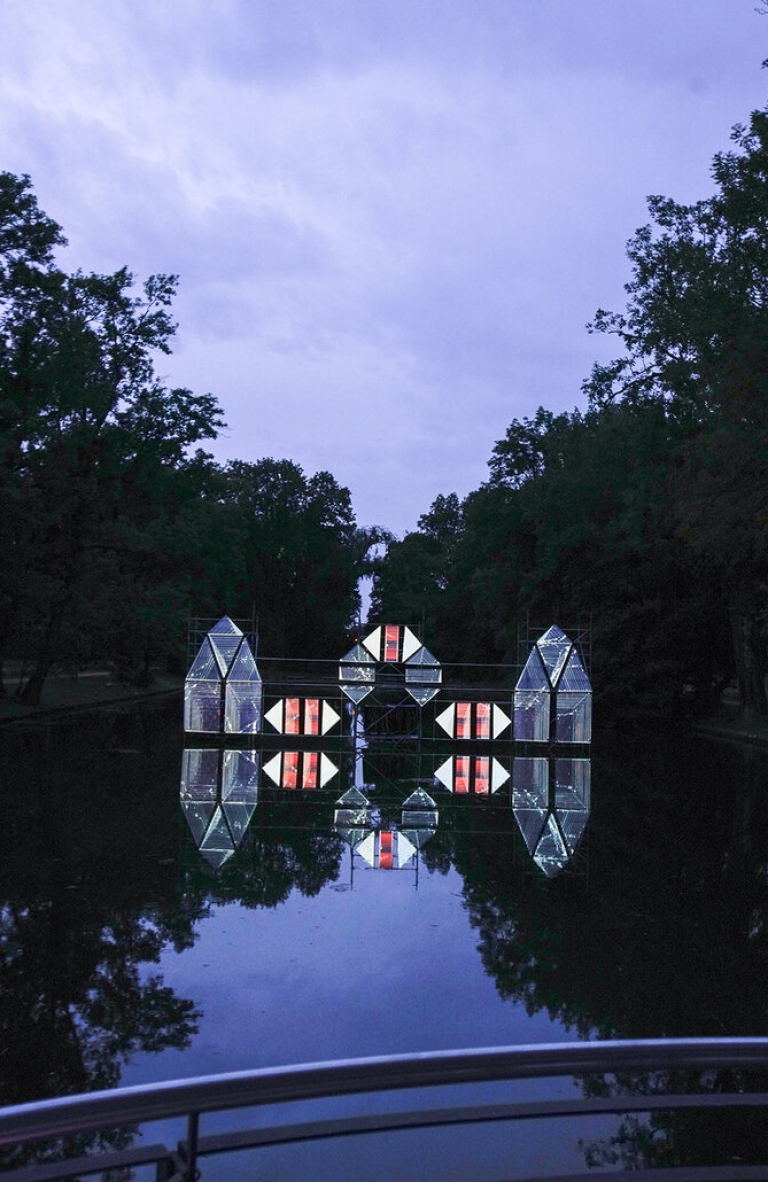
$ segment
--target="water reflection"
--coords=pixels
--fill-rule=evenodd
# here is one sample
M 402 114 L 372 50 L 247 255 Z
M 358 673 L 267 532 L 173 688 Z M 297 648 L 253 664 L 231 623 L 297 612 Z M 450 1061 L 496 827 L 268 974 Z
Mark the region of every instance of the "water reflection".
M 334 828 L 343 841 L 350 847 L 350 883 L 352 883 L 356 864 L 372 869 L 387 870 L 401 870 L 411 866 L 418 873 L 418 853 L 435 834 L 439 815 L 436 803 L 423 787 L 419 787 L 403 801 L 399 827 L 390 820 L 382 820 L 381 813 L 357 787 L 352 787 L 337 800 L 334 812 Z
M 231 857 L 243 838 L 256 808 L 258 795 L 259 759 L 257 752 L 216 749 L 185 749 L 183 756 L 180 795 L 181 808 L 200 853 L 211 866 L 218 869 Z
M 332 830 L 370 867 L 393 869 L 409 864 L 438 828 L 439 807 L 422 783 L 403 801 L 400 828 L 383 828 L 379 809 L 369 798 L 383 783 L 395 788 L 424 777 L 425 766 L 429 768 L 427 779 L 433 791 L 447 790 L 455 796 L 489 797 L 510 783 L 512 812 L 527 851 L 536 866 L 549 878 L 561 872 L 575 855 L 583 837 L 590 814 L 591 766 L 590 759 L 524 756 L 504 759 L 491 755 L 426 756 L 420 749 L 381 753 L 355 735 L 347 748 L 334 751 L 336 762 L 324 751 L 248 751 L 217 748 L 187 748 L 183 754 L 179 804 L 199 852 L 213 869 L 220 869 L 240 846 L 256 810 L 261 769 L 265 787 L 303 794 L 326 788 L 338 779 L 350 785 L 334 802 Z M 321 814 L 315 811 L 314 820 L 319 827 Z
M 323 787 L 338 774 L 339 768 L 323 751 L 279 751 L 264 762 L 264 771 L 274 785 L 280 788 L 295 790 L 311 790 Z
M 281 1041 L 272 1062 L 389 1050 L 388 977 L 374 1021 L 333 1022 L 340 1006 L 371 999 L 369 964 L 389 932 L 393 964 L 412 937 L 430 936 L 429 952 L 408 962 L 413 1026 L 395 1009 L 396 1025 L 412 1047 L 469 1045 L 473 1034 L 503 1043 L 521 1014 L 520 1041 L 535 1041 L 549 1016 L 579 1039 L 748 1035 L 768 1032 L 768 753 L 656 735 L 601 745 L 594 758 L 595 793 L 586 761 L 544 761 L 546 776 L 494 750 L 493 756 L 512 778 L 494 794 L 452 793 L 432 776 L 453 752 L 368 746 L 362 758 L 360 797 L 353 795 L 355 748 L 327 750 L 340 773 L 321 790 L 283 789 L 267 777 L 259 751 L 235 753 L 258 764 L 257 805 L 235 851 L 217 869 L 202 855 L 180 802 L 180 767 L 188 803 L 211 805 L 211 783 L 223 814 L 226 759 L 194 775 L 178 736 L 178 706 L 165 717 L 130 715 L 1 734 L 0 775 L 5 789 L 0 856 L 0 1095 L 6 1104 L 118 1084 L 130 1060 L 140 1063 L 130 1084 L 163 1072 L 152 1057 L 172 1049 L 165 1076 L 240 1067 L 225 1058 L 202 1062 L 204 1038 L 195 1033 L 218 993 L 205 985 L 220 956 L 228 974 L 225 996 L 251 1006 L 243 1053 L 260 1062 L 261 1045 L 278 1026 Z M 464 918 L 471 924 L 471 955 L 491 994 L 480 1007 L 440 1004 L 440 1030 L 424 1036 L 424 1015 L 434 1013 L 434 979 L 449 979 Z M 352 846 L 376 831 L 403 834 L 418 851 L 401 875 L 376 873 L 357 857 L 359 892 L 332 894 L 346 884 Z M 569 860 L 553 878 L 534 863 L 516 809 L 536 813 L 528 838 L 534 854 L 550 815 Z M 637 1128 L 635 1141 L 666 1136 L 667 1161 L 715 1138 L 689 1118 L 669 1131 Z M 322 1004 L 322 966 L 312 977 L 309 941 L 324 923 L 315 947 L 349 974 Z M 457 895 L 451 917 L 434 929 L 426 905 L 440 890 Z M 761 1135 L 745 1122 L 739 1137 L 721 1144 L 745 1157 Z M 294 971 L 295 1019 L 283 1025 L 284 981 Z M 239 935 L 220 936 L 223 921 L 208 922 L 226 906 Z M 229 965 L 239 950 L 261 949 L 257 965 Z M 625 1152 L 627 1141 L 592 1145 L 592 1154 Z M 729 1081 L 712 1077 L 702 1087 L 725 1090 Z M 421 877 L 418 897 L 409 887 L 417 869 Z M 616 1090 L 640 1088 L 632 1081 L 615 1081 Z
M 584 833 L 590 813 L 591 775 L 591 759 L 515 757 L 513 761 L 512 792 L 513 814 L 528 851 L 539 868 L 549 877 L 559 873 L 574 855 Z
M 496 792 L 509 780 L 510 774 L 506 767 L 495 757 L 484 755 L 469 756 L 465 755 L 452 755 L 437 767 L 435 773 L 437 780 L 452 793 L 485 795 Z

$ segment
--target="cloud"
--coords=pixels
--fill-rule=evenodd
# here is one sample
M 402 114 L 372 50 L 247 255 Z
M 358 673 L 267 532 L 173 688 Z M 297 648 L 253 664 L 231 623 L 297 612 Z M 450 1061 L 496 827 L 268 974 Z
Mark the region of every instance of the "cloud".
M 171 381 L 218 394 L 234 430 L 216 446 L 221 457 L 272 454 L 293 457 L 309 471 L 326 467 L 351 488 L 359 516 L 404 530 L 441 491 L 467 492 L 484 477 L 486 457 L 511 420 L 543 404 L 569 410 L 580 399 L 580 383 L 607 345 L 583 330 L 597 306 L 621 306 L 627 270 L 623 244 L 645 217 L 645 195 L 656 191 L 692 201 L 710 190 L 710 157 L 727 143 L 729 125 L 763 102 L 757 41 L 768 28 L 750 4 L 725 6 L 718 0 L 642 0 L 565 6 L 557 0 L 485 0 L 471 7 L 458 0 L 380 0 L 370 6 L 342 0 L 185 0 L 184 6 L 114 0 L 7 0 L 0 11 L 0 167 L 31 174 L 43 207 L 63 224 L 70 240 L 67 264 L 105 272 L 126 264 L 140 275 L 162 270 L 181 274 L 177 352 L 163 364 Z

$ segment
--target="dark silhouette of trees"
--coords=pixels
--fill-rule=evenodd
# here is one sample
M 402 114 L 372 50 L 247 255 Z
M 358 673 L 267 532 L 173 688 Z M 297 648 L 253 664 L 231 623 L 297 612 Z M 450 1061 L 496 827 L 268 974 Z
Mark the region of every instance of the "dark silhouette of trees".
M 155 357 L 169 352 L 175 326 L 170 313 L 177 277 L 154 274 L 140 286 L 125 267 L 111 275 L 68 273 L 59 267 L 57 251 L 67 244 L 59 226 L 39 209 L 28 178 L 0 172 L 0 550 L 0 692 L 4 692 L 3 658 L 24 659 L 20 696 L 36 704 L 51 667 L 110 658 L 126 679 L 147 681 L 153 660 L 183 655 L 188 614 L 259 616 L 263 640 L 273 654 L 339 655 L 345 631 L 358 608 L 357 583 L 372 538 L 356 526 L 348 492 L 326 471 L 308 477 L 290 460 L 235 461 L 220 469 L 200 447 L 224 425 L 215 396 L 165 387 L 155 373 Z
M 594 682 L 604 705 L 654 712 L 710 705 L 730 679 L 738 677 L 744 714 L 766 714 L 765 678 L 768 671 L 768 264 L 768 112 L 758 112 L 733 134 L 734 148 L 714 157 L 715 195 L 688 207 L 662 197 L 649 198 L 650 223 L 636 232 L 628 247 L 631 270 L 624 313 L 598 311 L 591 330 L 616 337 L 621 349 L 616 360 L 596 366 L 583 387 L 590 401 L 588 411 L 556 414 L 541 407 L 532 418 L 514 420 L 491 454 L 489 480 L 455 507 L 449 532 L 431 529 L 429 514 L 379 562 L 373 596 L 377 612 L 401 620 L 425 617 L 434 651 L 446 659 L 514 661 L 519 622 L 574 623 L 591 614 L 594 622 Z

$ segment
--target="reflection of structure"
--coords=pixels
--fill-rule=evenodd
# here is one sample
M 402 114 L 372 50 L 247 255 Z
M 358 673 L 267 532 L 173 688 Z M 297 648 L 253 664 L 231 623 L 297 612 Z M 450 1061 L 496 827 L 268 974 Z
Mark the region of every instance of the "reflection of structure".
M 288 697 L 278 701 L 265 714 L 265 719 L 279 732 L 284 734 L 325 735 L 340 721 L 340 715 L 327 701 L 317 698 Z
M 305 751 L 281 751 L 264 763 L 264 772 L 279 788 L 309 790 L 323 787 L 338 773 L 338 768 L 324 753 Z
M 509 774 L 497 759 L 487 756 L 451 756 L 435 771 L 435 777 L 451 792 L 462 794 L 471 793 L 484 795 L 495 792 L 507 782 Z
M 531 651 L 514 691 L 514 738 L 521 741 L 570 743 L 589 743 L 591 738 L 591 685 L 578 653 L 571 641 L 557 626 L 551 626 L 537 641 Z
M 243 632 L 225 615 L 206 635 L 192 663 L 185 680 L 184 724 L 186 732 L 227 733 L 254 733 L 260 730 L 262 703 L 262 682 L 250 647 Z
M 509 726 L 511 721 L 508 715 L 498 706 L 489 702 L 478 702 L 458 701 L 450 704 L 442 713 L 437 716 L 435 721 L 449 737 L 457 739 L 471 739 L 480 740 L 497 739 Z
M 587 759 L 561 758 L 516 757 L 513 762 L 513 813 L 527 848 L 537 865 L 550 877 L 558 873 L 575 853 L 587 824 L 590 808 L 591 761 Z
M 186 749 L 183 754 L 180 794 L 180 804 L 193 837 L 202 855 L 211 866 L 218 869 L 230 858 L 244 836 L 257 805 L 259 763 L 257 755 L 251 752 L 216 749 Z
M 417 705 L 423 706 L 438 694 L 442 678 L 441 665 L 408 627 L 397 625 L 383 625 L 375 628 L 361 643 L 357 643 L 341 660 L 339 670 L 341 689 L 356 706 L 376 687 L 377 670 L 382 663 L 389 666 L 401 665 L 404 673 L 404 688 Z
M 403 803 L 401 821 L 402 831 L 408 839 L 417 849 L 421 849 L 434 835 L 438 824 L 438 812 L 436 803 L 433 799 L 422 787 L 412 793 Z
M 350 846 L 352 856 L 351 871 L 357 856 L 367 868 L 387 870 L 403 869 L 409 866 L 418 867 L 418 851 L 434 836 L 438 821 L 438 811 L 434 800 L 423 788 L 416 789 L 403 803 L 400 828 L 391 824 L 379 825 L 367 797 L 356 788 L 351 788 L 337 801 L 334 816 L 334 827 L 341 838 Z

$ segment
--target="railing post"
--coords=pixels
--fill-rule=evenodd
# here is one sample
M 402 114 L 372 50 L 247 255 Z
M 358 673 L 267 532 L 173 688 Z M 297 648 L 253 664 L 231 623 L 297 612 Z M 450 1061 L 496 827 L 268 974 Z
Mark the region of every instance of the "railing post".
M 167 1156 L 157 1159 L 155 1166 L 155 1182 L 170 1182 L 178 1173 L 174 1158 L 169 1151 Z
M 199 1126 L 199 1112 L 190 1112 L 187 1119 L 187 1135 L 186 1142 L 178 1146 L 185 1163 L 184 1182 L 195 1182 L 197 1175 L 196 1165 L 197 1161 Z

